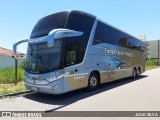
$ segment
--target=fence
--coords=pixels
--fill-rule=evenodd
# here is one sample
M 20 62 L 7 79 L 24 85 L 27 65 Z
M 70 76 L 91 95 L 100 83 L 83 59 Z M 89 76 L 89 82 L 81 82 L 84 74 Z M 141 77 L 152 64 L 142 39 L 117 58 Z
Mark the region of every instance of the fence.
M 13 58 L 10 56 L 0 56 L 0 69 L 12 68 L 15 67 L 15 62 L 14 58 Z M 26 60 L 23 58 L 18 58 L 18 67 L 20 67 L 20 65 Z

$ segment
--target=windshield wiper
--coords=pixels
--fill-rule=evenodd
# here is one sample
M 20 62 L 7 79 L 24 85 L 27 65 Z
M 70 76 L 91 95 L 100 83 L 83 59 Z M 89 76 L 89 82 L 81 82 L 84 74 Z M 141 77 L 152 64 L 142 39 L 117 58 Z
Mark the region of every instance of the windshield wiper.
M 45 66 L 44 65 L 40 66 L 38 64 L 38 67 L 43 67 L 47 68 L 51 71 L 53 71 L 53 68 L 55 67 Z

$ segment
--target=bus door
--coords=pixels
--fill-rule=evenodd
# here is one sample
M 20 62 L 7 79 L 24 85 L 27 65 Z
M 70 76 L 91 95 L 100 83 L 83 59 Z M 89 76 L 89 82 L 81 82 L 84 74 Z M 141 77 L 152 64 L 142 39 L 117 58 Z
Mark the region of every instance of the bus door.
M 77 64 L 77 50 L 71 49 L 71 47 L 70 47 L 66 49 L 65 50 L 65 62 L 64 60 L 65 64 L 65 73 L 67 74 L 66 77 L 66 81 L 70 89 L 75 90 L 73 89 L 83 88 L 85 86 L 84 75 L 84 69 L 82 67 L 84 66 Z

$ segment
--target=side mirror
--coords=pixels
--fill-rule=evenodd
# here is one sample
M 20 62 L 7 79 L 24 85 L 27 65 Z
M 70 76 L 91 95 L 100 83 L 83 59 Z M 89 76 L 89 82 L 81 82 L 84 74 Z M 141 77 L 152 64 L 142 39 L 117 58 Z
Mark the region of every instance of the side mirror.
M 83 35 L 83 32 L 71 30 L 69 29 L 55 29 L 51 31 L 50 31 L 48 35 L 48 40 L 47 41 L 48 47 L 53 47 L 54 45 L 54 40 L 57 39 L 68 37 L 80 36 Z
M 21 40 L 17 42 L 13 45 L 13 51 L 15 57 L 16 55 L 17 49 L 17 45 L 22 44 L 20 43 L 28 42 L 28 39 L 24 39 L 22 40 Z
M 13 53 L 16 54 L 17 50 L 17 46 L 16 42 L 13 46 Z

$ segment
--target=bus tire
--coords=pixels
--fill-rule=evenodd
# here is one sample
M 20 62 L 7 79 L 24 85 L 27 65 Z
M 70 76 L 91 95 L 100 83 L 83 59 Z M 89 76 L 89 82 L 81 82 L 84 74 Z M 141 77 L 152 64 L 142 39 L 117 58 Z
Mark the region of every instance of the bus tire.
M 137 72 L 136 68 L 134 68 L 132 73 L 132 77 L 134 80 L 137 76 Z
M 88 81 L 88 85 L 87 90 L 89 91 L 93 91 L 97 89 L 99 82 L 98 75 L 94 72 L 92 72 L 89 77 Z
M 140 77 L 141 71 L 139 67 L 137 70 L 136 77 Z

